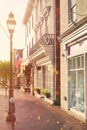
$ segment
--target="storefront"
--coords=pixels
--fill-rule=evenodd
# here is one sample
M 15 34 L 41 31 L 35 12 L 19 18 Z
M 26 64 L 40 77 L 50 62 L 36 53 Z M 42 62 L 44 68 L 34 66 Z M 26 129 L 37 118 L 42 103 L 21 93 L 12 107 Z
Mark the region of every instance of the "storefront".
M 69 59 L 69 65 L 70 63 L 69 70 L 69 75 L 71 79 L 70 82 L 70 88 L 69 92 L 70 96 L 70 108 L 74 109 L 83 113 L 84 113 L 84 55 L 79 55 L 81 56 L 77 56 Z
M 83 55 L 74 56 L 76 57 L 69 58 L 68 62 L 69 64 L 69 79 L 70 77 L 69 85 L 69 89 L 70 87 L 69 92 L 69 98 L 70 96 L 69 103 L 69 108 L 72 109 L 73 109 L 82 113 L 86 112 L 85 111 L 84 103 L 85 95 L 84 91 L 85 89 L 85 84 L 84 79 L 85 81 L 85 75 L 84 77 L 85 73 L 84 59 L 84 55 L 82 54 Z
M 40 86 L 43 90 L 43 88 L 49 90 L 50 92 L 53 85 L 53 75 L 51 67 L 51 64 L 50 63 L 45 65 L 40 66 L 40 69 L 37 69 L 37 86 Z
M 86 28 L 84 28 L 85 24 L 84 26 L 79 28 L 70 34 L 63 38 L 61 46 L 62 47 L 61 52 L 62 56 L 61 54 L 61 108 L 62 108 L 67 111 L 74 116 L 79 119 L 85 121 L 87 120 L 87 86 L 87 41 Z M 77 34 L 79 35 L 76 35 Z
M 51 95 L 51 99 L 52 98 L 53 86 L 53 71 L 52 64 L 48 57 L 45 57 L 41 59 L 36 62 L 37 65 L 36 70 L 36 74 L 35 79 L 36 77 L 35 82 L 36 80 L 36 86 L 37 86 L 42 89 L 46 89 L 46 90 L 50 91 Z

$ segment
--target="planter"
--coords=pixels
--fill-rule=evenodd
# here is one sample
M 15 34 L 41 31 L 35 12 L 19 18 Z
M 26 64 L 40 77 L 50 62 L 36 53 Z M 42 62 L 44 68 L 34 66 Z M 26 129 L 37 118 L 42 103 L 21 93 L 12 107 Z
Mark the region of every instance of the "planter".
M 34 87 L 34 91 L 38 93 L 39 95 L 41 93 L 41 89 L 37 87 Z
M 50 98 L 50 96 L 51 96 L 49 92 L 48 92 L 44 95 L 46 95 L 46 98 Z
M 37 90 L 36 90 L 38 94 L 41 94 L 41 89 L 37 88 Z
M 41 91 L 42 95 L 45 95 L 47 97 L 45 98 L 50 98 L 50 96 L 51 96 L 49 91 L 45 89 L 42 89 Z

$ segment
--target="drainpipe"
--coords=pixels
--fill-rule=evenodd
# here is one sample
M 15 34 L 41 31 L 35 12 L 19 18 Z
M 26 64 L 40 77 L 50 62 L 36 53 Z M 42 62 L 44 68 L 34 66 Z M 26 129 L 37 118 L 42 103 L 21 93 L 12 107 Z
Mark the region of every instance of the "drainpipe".
M 56 98 L 56 77 L 55 73 L 56 65 L 56 9 L 55 11 L 56 7 L 56 0 L 53 0 L 53 17 L 54 21 L 53 19 L 54 24 L 53 22 L 54 28 L 54 37 L 53 50 L 53 86 L 52 99 L 54 105 Z

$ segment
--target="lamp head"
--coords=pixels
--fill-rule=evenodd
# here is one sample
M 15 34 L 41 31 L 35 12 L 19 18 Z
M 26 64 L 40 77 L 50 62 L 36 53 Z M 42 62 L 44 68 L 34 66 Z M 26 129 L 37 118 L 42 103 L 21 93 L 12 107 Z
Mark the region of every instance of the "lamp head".
M 9 33 L 13 33 L 15 29 L 16 22 L 14 16 L 14 15 L 11 11 L 10 13 L 7 20 L 7 24 Z

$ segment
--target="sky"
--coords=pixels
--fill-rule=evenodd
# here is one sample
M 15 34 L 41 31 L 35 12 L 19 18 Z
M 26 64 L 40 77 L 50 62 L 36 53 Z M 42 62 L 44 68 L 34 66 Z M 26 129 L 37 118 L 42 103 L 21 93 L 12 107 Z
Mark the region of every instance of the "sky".
M 10 39 L 8 37 L 10 36 L 8 31 L 6 22 L 8 18 L 9 13 L 12 11 L 14 15 L 16 22 L 15 30 L 13 34 L 13 49 L 22 49 L 24 48 L 25 40 L 25 28 L 22 22 L 23 20 L 24 15 L 25 11 L 28 1 L 29 0 L 0 0 L 0 60 L 5 61 L 5 60 L 9 60 L 10 58 Z

